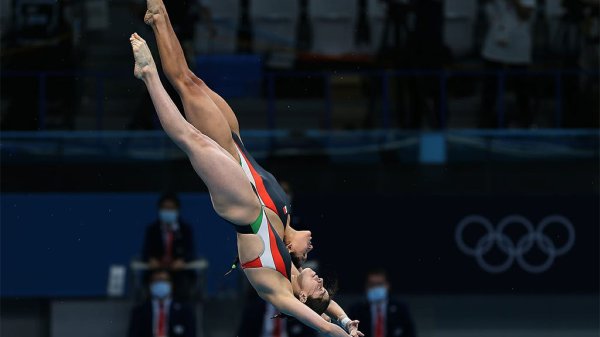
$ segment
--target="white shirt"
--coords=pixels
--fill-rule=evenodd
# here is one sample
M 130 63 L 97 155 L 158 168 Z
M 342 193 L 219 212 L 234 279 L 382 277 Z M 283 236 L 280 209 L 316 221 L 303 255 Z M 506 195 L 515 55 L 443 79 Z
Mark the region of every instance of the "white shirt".
M 387 309 L 387 305 L 388 303 L 387 298 L 386 300 L 379 302 L 370 303 L 371 317 L 372 317 L 371 321 L 372 325 L 371 329 L 372 333 L 372 336 L 374 336 L 377 322 L 377 311 L 378 307 L 379 307 L 381 314 L 383 318 L 383 334 L 386 335 L 386 329 Z
M 532 15 L 530 19 L 524 21 L 518 16 L 517 9 L 512 3 L 512 0 L 492 0 L 486 6 L 486 11 L 489 23 L 489 28 L 486 36 L 482 53 L 483 58 L 493 61 L 511 64 L 526 64 L 531 63 L 532 45 L 532 28 L 535 15 Z M 518 0 L 522 6 L 535 9 L 535 0 Z
M 279 318 L 273 319 L 271 318 L 279 313 L 271 303 L 266 303 L 265 314 L 263 320 L 263 327 L 261 337 L 273 337 L 273 331 L 275 327 L 275 321 L 278 320 L 280 321 L 280 337 L 288 337 L 286 326 L 286 319 Z
M 152 322 L 153 326 L 153 335 L 157 337 L 158 330 L 159 314 L 160 310 L 159 305 L 159 300 L 153 298 L 152 302 L 153 314 L 153 318 Z M 168 334 L 168 330 L 169 324 L 168 324 L 170 309 L 171 299 L 167 299 L 163 300 L 164 305 L 165 317 L 165 332 L 167 336 Z

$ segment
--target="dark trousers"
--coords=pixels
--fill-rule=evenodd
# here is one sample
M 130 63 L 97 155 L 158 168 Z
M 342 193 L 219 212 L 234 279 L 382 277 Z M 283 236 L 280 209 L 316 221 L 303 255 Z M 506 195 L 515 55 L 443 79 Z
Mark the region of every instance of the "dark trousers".
M 511 65 L 485 60 L 485 70 L 494 72 L 494 74 L 487 74 L 484 81 L 479 122 L 479 127 L 488 128 L 504 127 L 508 126 L 529 127 L 533 124 L 533 115 L 530 106 L 530 101 L 529 78 L 519 73 L 528 70 L 527 65 Z M 505 94 L 511 87 L 516 96 L 516 109 L 508 109 L 504 103 L 504 111 L 498 111 L 499 79 L 495 72 L 506 71 L 505 76 Z M 499 118 L 499 113 L 504 113 L 503 118 Z M 518 74 L 510 73 L 512 71 L 518 71 Z

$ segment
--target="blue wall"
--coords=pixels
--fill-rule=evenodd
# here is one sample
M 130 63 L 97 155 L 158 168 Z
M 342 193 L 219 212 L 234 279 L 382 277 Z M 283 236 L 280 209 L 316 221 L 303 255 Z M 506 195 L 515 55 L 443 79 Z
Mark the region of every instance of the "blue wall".
M 405 292 L 464 293 L 480 292 L 521 293 L 597 293 L 599 281 L 599 229 L 598 196 L 512 196 L 508 195 L 480 196 L 423 196 L 352 193 L 336 194 L 297 194 L 294 200 L 295 227 L 312 229 L 315 248 L 310 257 L 319 260 L 324 279 L 334 277 L 339 280 L 340 292 L 358 292 L 363 290 L 363 275 L 369 268 L 379 265 L 387 268 L 396 288 Z M 152 194 L 5 194 L 1 196 L 1 295 L 6 296 L 105 296 L 108 270 L 111 264 L 128 264 L 132 257 L 139 255 L 145 226 L 154 219 L 158 195 Z M 545 253 L 532 243 L 522 257 L 532 264 L 538 265 L 551 258 L 552 264 L 542 273 L 528 272 L 520 266 L 516 257 L 505 271 L 491 274 L 480 267 L 476 258 L 462 252 L 456 244 L 456 229 L 463 218 L 475 214 L 487 218 L 496 230 L 504 217 L 517 214 L 526 217 L 536 229 L 546 217 L 557 214 L 568 218 L 573 226 L 575 242 L 572 248 L 559 256 Z M 182 217 L 193 226 L 198 254 L 207 257 L 211 265 L 208 275 L 209 292 L 234 287 L 241 276 L 239 272 L 223 277 L 236 253 L 235 234 L 230 225 L 215 216 L 207 194 L 182 194 Z M 543 233 L 556 247 L 563 246 L 570 235 L 562 226 L 555 224 L 547 227 Z M 509 257 L 497 243 L 485 256 L 486 261 L 496 265 Z M 516 245 L 528 233 L 518 223 L 514 223 L 504 233 Z M 485 232 L 475 225 L 465 233 L 465 240 L 472 246 L 481 241 Z
M 59 296 L 105 296 L 109 266 L 113 264 L 128 265 L 132 258 L 140 255 L 146 225 L 155 220 L 158 194 L 142 193 L 130 194 L 121 193 L 117 194 L 1 194 L 1 296 Z M 208 194 L 181 194 L 183 219 L 193 226 L 197 255 L 206 257 L 210 263 L 208 286 L 210 291 L 234 286 L 238 277 L 234 275 L 223 277 L 236 253 L 235 234 L 230 225 L 223 221 L 213 212 Z

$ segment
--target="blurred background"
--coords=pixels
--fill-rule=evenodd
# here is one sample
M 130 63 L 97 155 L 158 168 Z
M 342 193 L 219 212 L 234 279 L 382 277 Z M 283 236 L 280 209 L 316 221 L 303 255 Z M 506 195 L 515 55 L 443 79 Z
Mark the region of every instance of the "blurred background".
M 293 203 L 295 227 L 312 230 L 314 248 L 309 263 L 328 280 L 338 280 L 337 299 L 355 317 L 362 317 L 361 330 L 369 336 L 478 337 L 570 337 L 599 336 L 599 75 L 600 3 L 593 0 L 163 0 L 193 71 L 229 102 L 239 118 L 245 145 L 258 161 L 284 183 Z M 8 337 L 133 336 L 313 336 L 296 322 L 272 323 L 273 309 L 256 299 L 240 271 L 225 276 L 236 254 L 235 233 L 213 212 L 206 189 L 182 153 L 163 133 L 143 84 L 132 77 L 133 63 L 128 37 L 136 31 L 147 40 L 158 63 L 158 55 L 152 31 L 142 20 L 146 8 L 144 0 L 2 0 L 1 5 L 0 119 L 1 137 L 0 335 Z M 155 298 L 169 298 L 170 310 L 155 306 Z M 375 303 L 385 303 L 387 314 L 375 317 Z M 164 323 L 168 314 L 169 332 L 158 333 Z M 175 90 L 167 89 L 179 105 Z

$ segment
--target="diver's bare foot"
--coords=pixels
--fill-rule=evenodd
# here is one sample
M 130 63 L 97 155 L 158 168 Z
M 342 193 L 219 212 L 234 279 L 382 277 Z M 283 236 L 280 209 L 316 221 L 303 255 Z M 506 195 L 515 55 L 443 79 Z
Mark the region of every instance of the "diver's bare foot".
M 147 0 L 147 10 L 144 18 L 144 22 L 149 25 L 152 25 L 155 21 L 155 15 L 159 15 L 161 7 L 164 6 L 162 0 Z
M 153 73 L 157 73 L 157 69 L 152 57 L 152 55 L 146 43 L 137 33 L 131 34 L 130 41 L 131 43 L 135 61 L 134 76 L 139 79 L 142 79 L 146 76 Z
M 159 14 L 157 13 L 152 12 L 149 10 L 147 10 L 146 15 L 145 13 L 144 20 L 145 24 L 152 26 L 156 21 L 157 18 Z

